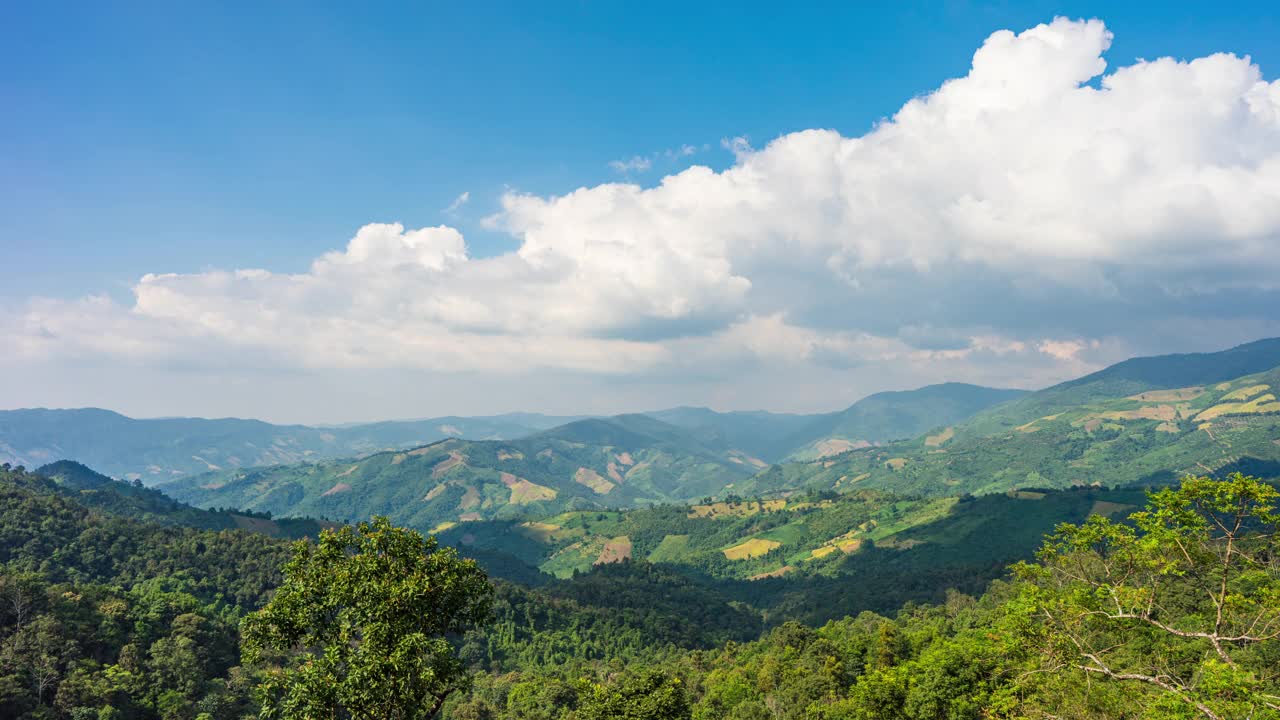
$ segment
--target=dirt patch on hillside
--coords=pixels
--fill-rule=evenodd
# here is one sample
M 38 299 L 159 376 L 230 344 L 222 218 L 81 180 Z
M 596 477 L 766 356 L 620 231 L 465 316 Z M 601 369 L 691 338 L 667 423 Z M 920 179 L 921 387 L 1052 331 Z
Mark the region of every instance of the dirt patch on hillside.
M 325 497 L 341 493 L 350 491 L 353 487 L 346 483 L 338 483 L 323 493 L 321 497 Z
M 424 501 L 430 501 L 444 493 L 447 487 L 446 483 L 441 483 L 431 488 L 423 498 Z
M 522 452 L 517 451 L 499 450 L 497 454 L 498 461 L 515 460 L 523 460 L 524 456 Z
M 871 443 L 865 440 L 857 440 L 853 441 L 844 439 L 834 438 L 829 438 L 816 442 L 811 446 L 815 455 L 815 459 L 819 459 L 848 452 L 852 450 L 870 447 Z
M 754 581 L 769 578 L 783 577 L 788 573 L 793 571 L 797 568 L 789 565 L 785 565 L 772 571 L 764 572 L 746 578 L 750 581 Z
M 1042 492 L 1018 490 L 1008 492 L 1009 496 L 1017 499 L 1032 500 L 1040 500 L 1046 497 L 1046 493 Z
M 391 463 L 394 465 L 397 465 L 402 463 L 407 459 L 408 455 L 404 453 L 398 453 L 393 456 Z
M 624 481 L 618 465 L 614 462 L 610 462 L 607 467 L 608 476 L 613 479 L 616 483 L 620 484 Z
M 885 461 L 884 465 L 894 470 L 900 470 L 905 467 L 908 462 L 907 458 L 896 457 L 898 458 L 891 458 Z
M 510 503 L 519 505 L 528 504 L 534 502 L 554 499 L 557 494 L 554 489 L 539 485 L 505 472 L 499 474 L 502 481 L 511 491 Z
M 1195 399 L 1205 392 L 1205 388 L 1200 386 L 1184 388 L 1148 391 L 1129 396 L 1128 399 L 1146 402 L 1166 403 L 1188 401 Z
M 357 464 L 351 466 L 346 470 L 338 475 L 339 478 L 350 476 L 359 466 Z
M 926 437 L 925 442 L 926 446 L 935 447 L 939 446 L 943 444 L 954 437 L 954 427 L 948 427 L 936 435 L 931 435 Z
M 458 505 L 459 509 L 468 510 L 479 506 L 482 500 L 479 491 L 473 486 L 468 486 Z
M 482 516 L 477 512 L 468 512 L 459 515 L 459 522 L 474 522 L 482 520 Z M 470 536 L 471 540 L 466 544 L 474 543 L 474 536 Z M 462 537 L 465 543 L 468 536 Z
M 615 487 L 614 483 L 607 480 L 601 476 L 594 470 L 583 467 L 579 467 L 574 476 L 574 481 L 587 487 L 598 494 L 607 494 Z
M 448 458 L 435 466 L 432 471 L 432 477 L 439 477 L 455 467 L 464 464 L 466 459 L 464 455 L 458 451 L 451 451 Z
M 1096 416 L 1101 419 L 1130 420 L 1151 420 L 1172 421 L 1177 419 L 1178 413 L 1174 405 L 1162 404 L 1163 405 L 1147 406 L 1133 410 L 1123 411 L 1114 411 L 1102 413 Z
M 623 465 L 630 466 L 636 464 L 629 452 L 616 453 L 617 461 Z
M 1089 512 L 1092 515 L 1100 515 L 1106 517 L 1129 512 L 1135 509 L 1135 506 L 1107 501 L 1099 500 L 1094 503 Z
M 631 559 L 632 555 L 632 544 L 628 536 L 619 536 L 608 541 L 593 564 L 597 565 L 620 562 Z
M 432 450 L 432 446 L 425 446 L 411 450 L 406 453 L 410 456 L 420 456 L 428 454 Z

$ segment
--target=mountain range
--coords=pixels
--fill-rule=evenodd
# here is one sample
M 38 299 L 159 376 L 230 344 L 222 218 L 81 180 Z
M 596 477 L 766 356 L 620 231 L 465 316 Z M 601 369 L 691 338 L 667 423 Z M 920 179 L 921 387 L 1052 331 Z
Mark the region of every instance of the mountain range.
M 27 409 L 0 411 L 0 461 L 33 467 L 62 459 L 76 460 L 112 476 L 154 484 L 209 471 L 358 457 L 389 450 L 409 449 L 450 438 L 473 440 L 512 440 L 587 418 L 520 413 L 483 417 L 444 417 L 335 426 L 276 425 L 256 420 L 184 418 L 134 419 L 105 409 Z M 1019 393 L 948 383 L 907 392 L 874 394 L 837 413 L 798 415 L 763 412 L 718 412 L 705 408 L 683 407 L 644 414 L 686 431 L 695 442 L 712 448 L 734 449 L 772 463 L 798 451 L 810 454 L 917 435 L 940 422 L 952 422 Z

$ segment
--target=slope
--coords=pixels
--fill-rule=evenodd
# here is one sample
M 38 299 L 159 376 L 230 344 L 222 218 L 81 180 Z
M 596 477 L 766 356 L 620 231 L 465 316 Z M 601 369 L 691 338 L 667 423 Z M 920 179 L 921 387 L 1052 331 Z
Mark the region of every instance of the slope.
M 1025 395 L 1026 391 L 990 388 L 960 383 L 944 383 L 923 387 L 915 390 L 877 393 L 864 398 L 843 411 L 819 417 L 783 440 L 780 445 L 792 459 L 801 460 L 824 457 L 857 448 L 892 440 L 915 437 L 930 429 L 960 422 L 983 410 Z
M 669 566 L 723 588 L 733 596 L 776 615 L 801 616 L 818 622 L 848 612 L 891 609 L 908 600 L 938 599 L 948 587 L 978 591 L 1010 562 L 1030 557 L 1045 535 L 1061 522 L 1079 522 L 1092 513 L 1120 515 L 1142 505 L 1146 495 L 1139 489 L 1078 488 L 1061 491 L 1023 491 L 972 498 L 927 498 L 898 496 L 879 491 L 758 501 L 723 502 L 685 507 L 664 506 L 620 512 L 576 511 L 534 521 L 495 521 L 471 523 L 444 531 L 440 539 L 469 551 L 479 548 L 512 554 L 548 573 L 565 578 L 606 568 L 627 559 Z M 815 604 L 814 593 L 825 598 Z
M 272 519 L 269 515 L 229 511 L 200 509 L 175 500 L 156 489 L 112 479 L 74 461 L 59 461 L 37 469 L 32 475 L 49 481 L 42 489 L 59 493 L 89 508 L 124 517 L 164 524 L 211 530 L 246 530 L 284 538 L 315 537 L 322 528 L 333 524 L 306 518 Z
M 1220 476 L 1236 470 L 1266 478 L 1280 478 L 1280 368 L 1227 380 L 1198 361 L 1193 373 L 1171 372 L 1159 381 L 1104 372 L 1095 379 L 1052 388 L 960 424 L 911 440 L 858 450 L 823 460 L 776 466 L 736 486 L 743 494 L 767 494 L 803 487 L 849 490 L 870 486 L 931 495 L 1000 492 L 1015 488 L 1066 487 L 1085 484 L 1115 485 L 1170 482 L 1188 474 Z M 1206 380 L 1204 385 L 1166 387 L 1189 377 Z M 1135 390 L 1131 395 L 1108 396 L 1103 393 Z M 1233 354 L 1228 369 L 1238 368 Z
M 400 524 L 427 531 L 458 522 L 555 514 L 566 510 L 637 506 L 693 499 L 720 493 L 725 487 L 748 477 L 763 465 L 735 451 L 707 448 L 678 428 L 643 415 L 627 415 L 614 418 L 581 420 L 522 439 L 507 441 L 470 441 L 451 439 L 408 451 L 379 453 L 362 459 L 288 465 L 212 473 L 163 485 L 163 489 L 174 497 L 202 507 L 228 506 L 282 515 L 306 515 L 359 520 L 384 513 Z

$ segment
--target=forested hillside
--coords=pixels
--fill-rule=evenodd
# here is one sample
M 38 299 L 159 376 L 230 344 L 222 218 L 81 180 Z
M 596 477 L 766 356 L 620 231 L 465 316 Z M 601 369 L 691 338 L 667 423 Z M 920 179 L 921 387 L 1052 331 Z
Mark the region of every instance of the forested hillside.
M 1023 564 L 979 595 L 943 590 L 936 605 L 907 602 L 878 614 L 858 610 L 820 626 L 788 622 L 781 613 L 760 640 L 761 621 L 747 603 L 734 602 L 712 587 L 641 562 L 614 563 L 536 591 L 498 581 L 489 618 L 435 650 L 456 656 L 469 680 L 441 697 L 443 718 L 598 718 L 884 718 L 1153 717 L 1274 718 L 1280 653 L 1280 574 L 1275 489 L 1236 475 L 1226 480 L 1196 479 L 1149 497 L 1147 509 L 1118 524 L 1099 514 L 1055 528 L 1034 564 Z M 255 715 L 262 709 L 253 687 L 281 687 L 272 667 L 304 662 L 308 654 L 282 655 L 264 665 L 258 650 L 248 665 L 240 655 L 242 621 L 270 598 L 291 548 L 263 534 L 167 526 L 87 509 L 45 478 L 5 467 L 0 475 L 0 709 L 6 717 L 228 719 Z M 844 588 L 892 579 L 868 573 L 843 580 Z M 929 583 L 942 588 L 955 578 L 935 577 Z M 1011 504 L 1043 501 L 1009 497 Z M 378 703 L 395 706 L 395 693 Z
M 500 518 L 539 517 L 569 510 L 637 506 L 666 502 L 680 502 L 715 494 L 757 471 L 766 464 L 728 447 L 708 447 L 675 426 L 639 414 L 613 418 L 582 420 L 521 439 L 506 441 L 449 440 L 410 450 L 377 454 L 363 459 L 289 465 L 207 474 L 159 486 L 175 498 L 203 507 L 234 507 L 284 514 L 319 516 L 351 520 L 384 513 L 400 524 L 424 531 L 443 529 L 455 523 Z

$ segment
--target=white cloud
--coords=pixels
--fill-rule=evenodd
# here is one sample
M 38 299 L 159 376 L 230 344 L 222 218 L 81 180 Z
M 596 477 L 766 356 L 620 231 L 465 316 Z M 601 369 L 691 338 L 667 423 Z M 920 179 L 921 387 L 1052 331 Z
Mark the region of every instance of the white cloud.
M 638 155 L 626 160 L 616 160 L 610 162 L 610 167 L 616 171 L 621 173 L 638 172 L 644 172 L 649 170 L 652 166 L 652 162 L 650 158 Z
M 185 358 L 192 363 L 244 362 L 317 368 L 404 368 L 505 372 L 538 368 L 624 375 L 722 371 L 763 364 L 777 367 L 777 383 L 804 382 L 796 368 L 912 372 L 921 380 L 984 378 L 1002 385 L 1054 379 L 1136 351 L 1228 344 L 1245 332 L 1280 332 L 1280 83 L 1266 81 L 1248 59 L 1222 53 L 1185 62 L 1162 58 L 1105 71 L 1110 34 L 1101 22 L 1056 20 L 1020 33 L 996 32 L 976 51 L 970 72 L 909 103 L 865 135 L 847 138 L 832 130 L 795 131 L 754 150 L 744 137 L 724 140 L 736 163 L 721 172 L 695 165 L 649 186 L 611 182 L 552 197 L 508 192 L 488 226 L 514 235 L 520 248 L 499 257 L 473 259 L 457 229 L 374 224 L 361 228 L 345 249 L 325 254 L 299 275 L 252 270 L 143 276 L 128 307 L 97 297 L 74 302 L 37 300 L 2 321 L 21 357 Z M 621 172 L 648 170 L 655 158 L 639 156 L 612 164 Z M 698 152 L 685 146 L 659 155 L 675 160 Z M 1180 339 L 1178 327 L 1202 327 L 1206 333 Z
M 469 191 L 464 191 L 453 200 L 443 211 L 446 214 L 451 214 L 457 211 L 470 200 L 470 195 Z

